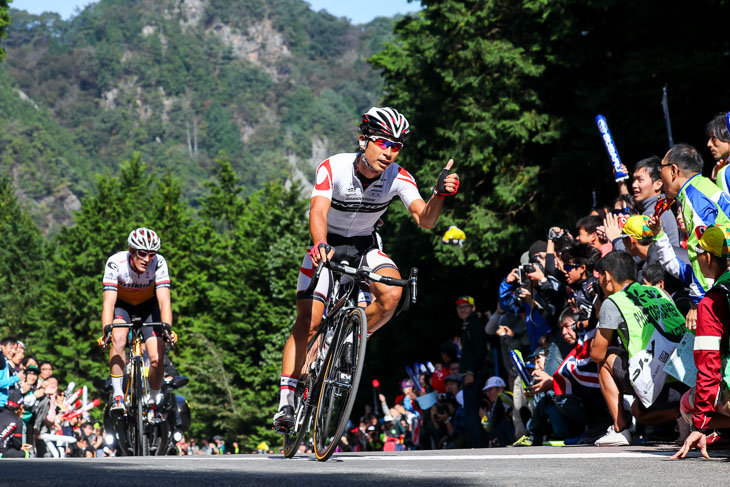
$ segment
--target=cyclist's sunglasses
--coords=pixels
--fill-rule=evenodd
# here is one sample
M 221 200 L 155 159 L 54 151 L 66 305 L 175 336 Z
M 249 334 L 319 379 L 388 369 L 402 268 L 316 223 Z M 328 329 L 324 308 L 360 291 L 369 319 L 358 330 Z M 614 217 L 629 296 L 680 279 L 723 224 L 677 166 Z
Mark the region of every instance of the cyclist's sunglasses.
M 388 139 L 380 137 L 374 137 L 370 136 L 372 137 L 368 137 L 373 143 L 381 149 L 386 150 L 389 148 L 394 152 L 399 152 L 403 146 L 403 143 L 399 142 L 392 141 Z
M 135 250 L 136 255 L 140 257 L 145 258 L 149 256 L 151 258 L 155 257 L 156 253 L 155 251 L 154 251 Z

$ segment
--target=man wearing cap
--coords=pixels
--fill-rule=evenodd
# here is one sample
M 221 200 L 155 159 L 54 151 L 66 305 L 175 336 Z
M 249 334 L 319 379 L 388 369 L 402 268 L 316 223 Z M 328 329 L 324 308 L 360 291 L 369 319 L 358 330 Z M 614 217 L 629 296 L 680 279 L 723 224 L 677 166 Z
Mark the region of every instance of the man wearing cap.
M 694 360 L 698 371 L 697 375 L 696 386 L 682 397 L 681 410 L 684 417 L 690 422 L 691 432 L 682 447 L 673 458 L 684 458 L 691 449 L 697 447 L 707 459 L 707 436 L 713 428 L 730 428 L 730 377 L 727 368 L 723 369 L 723 359 L 728 358 L 728 339 L 730 335 L 730 308 L 728 304 L 730 293 L 730 273 L 726 262 L 730 255 L 730 227 L 722 225 L 715 225 L 705 229 L 700 228 L 700 238 L 695 249 L 699 266 L 707 280 L 715 283 L 698 305 L 698 315 L 696 335 L 694 343 Z
M 20 418 L 23 412 L 23 407 L 22 396 L 19 390 L 13 388 L 9 393 L 4 406 L 0 411 L 0 457 L 5 458 L 28 458 L 30 446 L 22 443 L 22 422 Z
M 686 387 L 668 376 L 664 370 L 664 365 L 684 334 L 684 319 L 669 295 L 655 287 L 642 285 L 636 282 L 636 266 L 632 257 L 624 251 L 613 251 L 598 262 L 596 269 L 599 274 L 599 282 L 606 298 L 601 305 L 598 328 L 591 350 L 591 359 L 599 364 L 599 383 L 614 422 L 603 437 L 595 442 L 596 446 L 624 446 L 630 444 L 631 436 L 622 406 L 624 394 L 634 395 L 638 400 L 632 404 L 631 412 L 642 425 L 662 425 L 675 420 L 679 415 L 679 400 Z M 621 339 L 622 347 L 610 347 L 616 332 Z
M 480 448 L 480 441 L 479 410 L 480 394 L 479 386 L 483 380 L 483 371 L 487 347 L 486 335 L 483 324 L 476 310 L 474 298 L 470 296 L 459 296 L 456 301 L 456 313 L 462 321 L 461 334 L 461 356 L 459 362 L 459 372 L 463 377 L 463 392 L 466 433 L 466 448 Z
M 640 259 L 637 277 L 637 282 L 643 282 L 643 273 L 644 263 L 648 264 L 659 261 L 656 246 L 654 245 L 654 234 L 648 225 L 649 217 L 645 215 L 635 215 L 628 218 L 621 231 L 621 236 L 625 251 L 634 257 Z M 668 238 L 665 234 L 665 239 L 669 242 Z
M 482 424 L 487 433 L 490 445 L 495 446 L 506 446 L 514 443 L 515 431 L 513 422 L 510 417 L 510 413 L 514 411 L 514 401 L 508 392 L 505 392 L 506 384 L 502 378 L 497 376 L 493 376 L 488 379 L 485 385 L 482 389 L 484 395 L 488 402 L 485 408 L 480 412 Z

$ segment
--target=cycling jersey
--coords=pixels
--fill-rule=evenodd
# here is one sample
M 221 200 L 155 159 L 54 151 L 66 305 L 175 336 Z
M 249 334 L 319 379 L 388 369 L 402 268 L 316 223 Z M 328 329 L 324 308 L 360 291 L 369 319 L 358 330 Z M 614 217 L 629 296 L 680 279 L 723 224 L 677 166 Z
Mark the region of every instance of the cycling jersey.
M 365 236 L 371 235 L 379 219 L 385 212 L 393 199 L 398 195 L 408 210 L 413 202 L 421 198 L 417 185 L 413 177 L 403 168 L 395 163 L 391 163 L 380 177 L 365 188 L 355 173 L 357 153 L 342 153 L 331 157 L 320 164 L 316 172 L 316 183 L 311 196 L 324 196 L 332 202 L 327 217 L 327 231 L 344 237 Z
M 156 254 L 143 273 L 139 273 L 132 267 L 131 255 L 127 250 L 112 255 L 107 261 L 103 278 L 103 291 L 118 291 L 117 299 L 132 305 L 137 305 L 155 297 L 155 289 L 169 287 L 171 285 L 166 261 L 162 255 Z
M 688 233 L 687 248 L 690 262 L 694 272 L 694 281 L 690 286 L 693 301 L 698 302 L 709 288 L 707 281 L 700 271 L 697 261 L 695 248 L 699 240 L 695 230 L 698 226 L 709 226 L 715 224 L 721 224 L 726 225 L 730 223 L 730 196 L 722 191 L 709 179 L 700 174 L 696 174 L 685 182 L 680 191 L 677 198 L 682 208 L 682 214 Z

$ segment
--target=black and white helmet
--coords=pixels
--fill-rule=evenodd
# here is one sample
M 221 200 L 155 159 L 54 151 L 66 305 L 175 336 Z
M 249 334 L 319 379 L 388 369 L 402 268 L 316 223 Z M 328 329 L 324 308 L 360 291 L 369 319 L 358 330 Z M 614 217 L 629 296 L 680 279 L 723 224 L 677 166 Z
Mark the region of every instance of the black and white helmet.
M 362 115 L 362 122 L 360 125 L 360 130 L 363 135 L 382 135 L 396 141 L 403 142 L 409 131 L 409 124 L 406 118 L 395 109 L 388 107 L 372 107 L 366 113 Z
M 153 231 L 147 228 L 141 227 L 134 230 L 129 234 L 128 241 L 129 247 L 135 250 L 158 251 L 161 246 L 161 242 L 159 236 Z

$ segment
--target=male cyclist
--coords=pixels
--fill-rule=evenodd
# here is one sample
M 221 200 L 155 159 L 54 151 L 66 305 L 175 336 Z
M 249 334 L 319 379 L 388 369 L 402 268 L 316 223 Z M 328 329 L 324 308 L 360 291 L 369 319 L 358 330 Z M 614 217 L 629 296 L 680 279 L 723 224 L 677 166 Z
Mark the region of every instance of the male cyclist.
M 390 107 L 373 107 L 361 117 L 358 153 L 339 153 L 321 163 L 316 172 L 316 182 L 310 202 L 310 232 L 313 244 L 309 248 L 300 269 L 297 290 L 297 316 L 293 330 L 284 348 L 279 409 L 273 420 L 275 431 L 284 434 L 294 423 L 294 395 L 300 371 L 305 363 L 307 343 L 318 330 L 330 289 L 329 274 L 323 272 L 313 293 L 307 293 L 314 269 L 320 262 L 333 258 L 338 262 L 345 259 L 353 265 L 364 264 L 383 276 L 401 278 L 395 263 L 379 249 L 375 230 L 380 218 L 396 196 L 400 198 L 418 225 L 426 229 L 433 228 L 443 207 L 443 198 L 457 193 L 459 182 L 458 174 L 447 174 L 454 162 L 450 159 L 428 202 L 423 201 L 414 178 L 395 162 L 410 128 L 405 117 Z M 368 337 L 391 319 L 401 296 L 402 288 L 371 282 L 365 298 L 371 303 L 366 307 Z
M 115 254 L 107 260 L 103 278 L 103 296 L 102 327 L 111 323 L 130 323 L 132 316 L 140 317 L 145 322 L 161 322 L 171 324 L 172 320 L 169 273 L 166 261 L 162 255 L 156 254 L 161 245 L 159 237 L 154 231 L 146 228 L 137 228 L 130 233 L 128 239 L 129 249 Z M 160 326 L 142 328 L 144 341 L 150 364 L 148 377 L 150 390 L 148 409 L 148 420 L 152 422 L 160 422 L 161 418 L 156 405 L 163 377 L 165 344 Z M 113 392 L 113 400 L 110 410 L 113 414 L 125 412 L 124 395 L 122 387 L 125 362 L 124 351 L 127 342 L 128 328 L 114 328 L 112 332 L 112 345 L 110 351 L 110 369 Z M 173 341 L 177 337 L 172 333 Z

